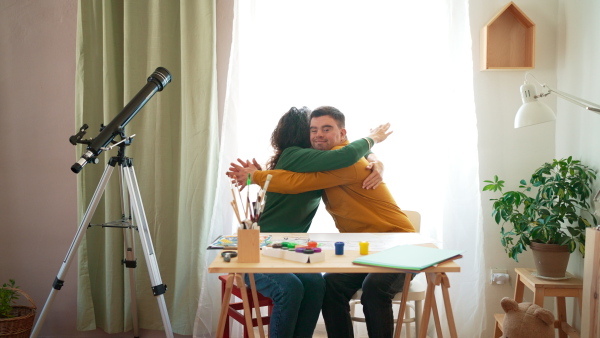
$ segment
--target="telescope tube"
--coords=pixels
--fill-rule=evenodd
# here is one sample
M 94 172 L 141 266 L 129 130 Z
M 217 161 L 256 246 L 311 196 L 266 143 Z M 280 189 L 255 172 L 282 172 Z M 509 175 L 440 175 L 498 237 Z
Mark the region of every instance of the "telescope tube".
M 85 164 L 91 161 L 100 154 L 103 150 L 123 129 L 137 113 L 157 91 L 162 91 L 167 84 L 170 83 L 172 78 L 170 73 L 166 68 L 158 67 L 149 77 L 146 84 L 122 110 L 100 133 L 96 138 L 94 138 L 88 146 L 86 151 L 76 163 L 72 165 L 71 170 L 76 174 L 80 172 Z

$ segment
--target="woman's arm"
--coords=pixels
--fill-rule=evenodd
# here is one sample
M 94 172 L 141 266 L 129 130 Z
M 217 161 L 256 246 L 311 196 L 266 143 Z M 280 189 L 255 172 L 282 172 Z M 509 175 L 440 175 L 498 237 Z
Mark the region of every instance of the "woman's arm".
M 280 162 L 277 164 L 276 169 L 283 169 L 298 172 L 305 172 L 328 171 L 347 167 L 355 163 L 361 158 L 369 154 L 372 146 L 385 140 L 393 131 L 389 131 L 390 124 L 388 123 L 379 126 L 371 130 L 369 136 L 351 143 L 340 149 L 327 151 L 323 151 L 310 148 L 302 148 L 294 147 L 286 149 L 280 158 Z
M 277 164 L 276 169 L 284 169 L 296 172 L 305 172 L 328 171 L 348 167 L 355 163 L 367 154 L 374 155 L 369 151 L 373 145 L 386 139 L 393 131 L 388 131 L 390 127 L 388 123 L 371 130 L 369 137 L 358 140 L 338 149 L 328 151 L 324 151 L 307 148 L 292 147 L 288 148 L 284 151 Z M 247 175 L 261 169 L 258 165 L 238 159 L 241 166 L 232 162 L 227 175 L 237 181 L 242 189 L 245 185 Z M 365 182 L 364 188 L 369 189 L 374 189 L 381 181 L 381 175 L 374 177 L 371 173 L 370 179 Z
M 365 156 L 370 149 L 369 142 L 365 139 L 359 139 L 339 149 L 326 151 L 307 148 L 292 147 L 285 150 L 280 158 L 280 162 L 277 164 L 276 169 L 283 169 L 298 172 L 311 172 L 326 171 L 344 168 L 352 165 Z

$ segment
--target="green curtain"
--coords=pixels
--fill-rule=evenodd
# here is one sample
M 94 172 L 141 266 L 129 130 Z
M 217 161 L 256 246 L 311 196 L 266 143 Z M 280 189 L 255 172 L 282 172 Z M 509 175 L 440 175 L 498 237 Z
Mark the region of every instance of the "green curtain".
M 90 126 L 85 139 L 97 136 L 101 123 L 108 124 L 139 91 L 147 83 L 146 79 L 159 66 L 168 69 L 172 75 L 172 82 L 151 98 L 126 127 L 125 135 L 136 135 L 126 153 L 133 161 L 162 281 L 169 288 L 164 297 L 174 333 L 192 335 L 203 275 L 206 271 L 204 256 L 215 195 L 218 159 L 218 118 L 216 92 L 215 25 L 215 0 L 190 1 L 180 0 L 80 0 L 79 5 L 77 35 L 76 108 L 76 129 L 85 123 Z M 128 272 L 121 262 L 124 257 L 123 230 L 90 226 L 78 249 L 78 330 L 91 330 L 100 328 L 109 333 L 124 332 L 132 329 L 131 303 Z M 152 293 L 149 275 L 139 235 L 135 232 L 137 267 L 134 272 L 140 328 L 163 330 L 158 303 Z M 100 155 L 98 165 L 87 164 L 77 176 L 78 184 L 79 220 L 83 216 L 109 159 L 117 154 L 116 148 Z M 103 197 L 94 213 L 92 225 L 121 219 L 121 200 L 117 167 L 113 173 Z M 77 146 L 76 160 L 84 153 L 84 146 Z

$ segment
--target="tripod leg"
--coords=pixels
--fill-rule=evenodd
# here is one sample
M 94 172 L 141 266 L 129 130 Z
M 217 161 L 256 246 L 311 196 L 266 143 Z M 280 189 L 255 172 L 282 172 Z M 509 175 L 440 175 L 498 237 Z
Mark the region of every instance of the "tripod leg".
M 61 267 L 55 279 L 49 296 L 43 308 L 33 329 L 30 337 L 37 337 L 45 320 L 48 311 L 56 295 L 56 293 L 63 285 L 65 276 L 72 261 L 73 254 L 79 246 L 94 213 L 105 189 L 114 167 L 107 164 L 100 181 L 94 193 L 91 201 L 86 211 L 75 236 L 65 258 L 62 263 Z
M 122 165 L 119 174 L 119 179 L 121 196 L 122 221 L 128 224 L 128 227 L 123 228 L 123 232 L 125 256 L 123 263 L 128 270 L 129 274 L 130 293 L 132 317 L 134 337 L 139 337 L 139 324 L 137 304 L 135 277 L 135 269 L 137 266 L 137 261 L 135 255 L 135 245 L 131 215 L 130 197 L 124 185 L 124 168 Z
M 123 262 L 128 269 L 129 273 L 131 301 L 131 305 L 132 317 L 133 325 L 134 337 L 139 337 L 139 324 L 137 306 L 136 296 L 135 275 L 135 270 L 137 263 L 135 256 L 135 251 L 133 233 L 133 228 L 123 229 L 124 234 L 125 254 L 125 258 Z
M 128 189 L 131 195 L 131 200 L 134 216 L 134 220 L 138 226 L 138 232 L 141 238 L 141 242 L 145 256 L 150 276 L 150 280 L 152 285 L 153 293 L 156 297 L 167 337 L 172 338 L 173 336 L 171 325 L 168 314 L 164 294 L 166 291 L 166 285 L 162 284 L 155 253 L 151 239 L 147 221 L 141 198 L 133 165 L 129 162 L 127 170 L 124 171 Z

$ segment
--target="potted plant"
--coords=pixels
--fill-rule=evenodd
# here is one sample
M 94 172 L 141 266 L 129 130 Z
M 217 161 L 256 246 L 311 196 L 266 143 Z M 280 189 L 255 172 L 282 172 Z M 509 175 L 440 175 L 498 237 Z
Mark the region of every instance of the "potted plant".
M 29 337 L 33 324 L 36 308 L 31 297 L 21 290 L 16 285 L 14 280 L 10 279 L 8 283 L 4 283 L 0 289 L 0 336 L 6 336 L 19 338 L 20 337 L 24 338 Z M 16 305 L 16 301 L 18 300 L 20 295 L 24 295 L 33 306 L 28 306 Z
M 519 191 L 502 191 L 505 182 L 496 176 L 491 180 L 486 180 L 483 190 L 503 193 L 500 197 L 493 199 L 493 216 L 496 223 L 500 225 L 501 242 L 509 256 L 518 262 L 517 255 L 531 247 L 534 255 L 538 275 L 551 278 L 559 278 L 564 277 L 570 253 L 574 252 L 578 245 L 582 257 L 585 252 L 585 233 L 587 228 L 597 224 L 595 216 L 590 210 L 589 200 L 592 192 L 592 184 L 596 177 L 596 171 L 569 156 L 567 159 L 554 160 L 550 163 L 546 163 L 534 171 L 528 183 L 524 180 L 520 180 Z M 540 249 L 544 252 L 551 252 L 551 263 L 540 262 Z M 559 271 L 547 271 L 548 267 L 553 270 L 559 266 Z M 552 250 L 558 250 L 565 253 L 557 254 Z M 506 227 L 507 222 L 513 227 Z

